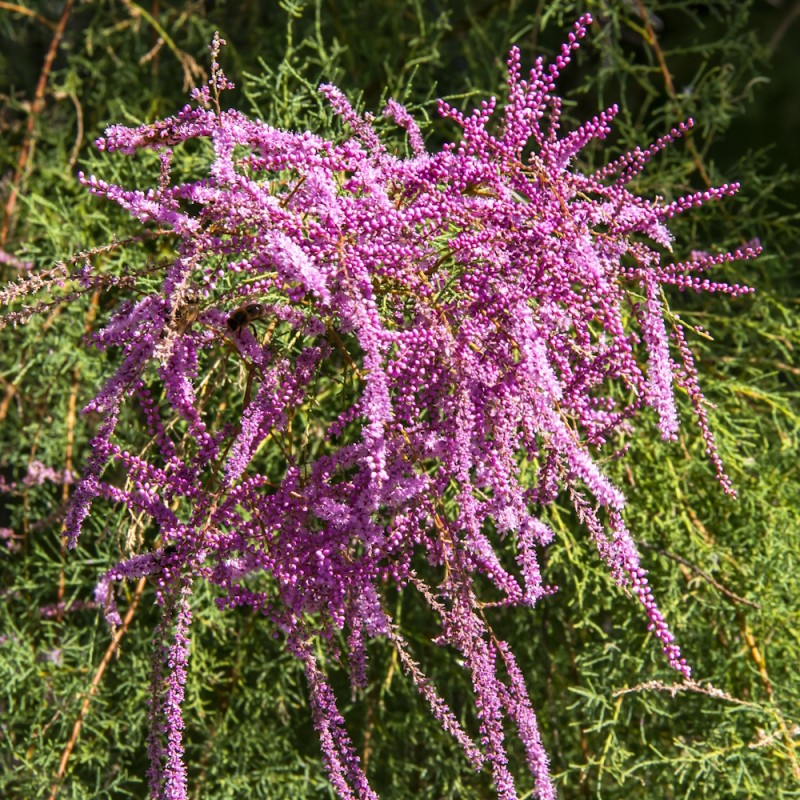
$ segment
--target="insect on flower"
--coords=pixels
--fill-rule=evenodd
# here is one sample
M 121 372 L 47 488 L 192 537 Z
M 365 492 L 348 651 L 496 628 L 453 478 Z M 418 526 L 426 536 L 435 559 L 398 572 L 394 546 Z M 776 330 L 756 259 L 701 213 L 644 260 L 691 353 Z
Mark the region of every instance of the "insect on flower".
M 200 299 L 198 295 L 191 294 L 187 296 L 184 304 L 175 309 L 173 315 L 176 327 L 179 333 L 184 333 L 193 323 L 197 318 L 200 312 Z
M 250 323 L 259 319 L 263 319 L 267 314 L 267 309 L 262 303 L 249 303 L 241 306 L 230 314 L 227 320 L 227 326 L 232 333 L 237 333 Z
M 197 319 L 201 311 L 200 302 L 200 296 L 192 292 L 188 292 L 183 301 L 177 304 L 169 314 L 166 328 L 160 333 L 160 339 L 166 339 L 169 330 L 174 334 L 180 336 L 187 332 L 192 326 Z

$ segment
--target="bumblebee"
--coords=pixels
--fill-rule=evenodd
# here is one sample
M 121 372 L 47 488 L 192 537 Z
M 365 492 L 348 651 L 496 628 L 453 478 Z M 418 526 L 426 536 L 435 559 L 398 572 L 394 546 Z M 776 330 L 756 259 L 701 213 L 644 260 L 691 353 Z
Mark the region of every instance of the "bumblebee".
M 247 325 L 254 321 L 261 319 L 267 316 L 267 309 L 262 303 L 250 303 L 241 306 L 229 315 L 227 321 L 228 329 L 233 333 L 238 333 Z

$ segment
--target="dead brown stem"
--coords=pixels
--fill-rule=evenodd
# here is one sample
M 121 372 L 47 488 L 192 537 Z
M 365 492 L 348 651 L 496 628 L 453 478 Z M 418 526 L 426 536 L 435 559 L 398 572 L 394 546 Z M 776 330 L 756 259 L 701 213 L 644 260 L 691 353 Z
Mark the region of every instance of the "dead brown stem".
M 146 584 L 147 578 L 141 577 L 137 585 L 132 601 L 120 627 L 114 631 L 111 641 L 92 680 L 89 690 L 82 704 L 68 742 L 63 751 L 56 777 L 49 796 L 49 800 L 55 800 L 62 781 L 66 772 L 67 764 L 79 736 L 83 721 L 87 715 L 91 701 L 97 691 L 105 671 L 118 647 L 121 640 L 127 631 L 134 616 Z
M 7 241 L 21 184 L 27 163 L 33 151 L 34 139 L 34 131 L 36 120 L 44 105 L 44 98 L 49 76 L 75 0 L 66 0 L 61 17 L 57 25 L 41 71 L 28 118 L 25 135 L 18 160 L 13 182 L 5 208 L 3 224 L 0 233 L 0 247 L 4 247 Z

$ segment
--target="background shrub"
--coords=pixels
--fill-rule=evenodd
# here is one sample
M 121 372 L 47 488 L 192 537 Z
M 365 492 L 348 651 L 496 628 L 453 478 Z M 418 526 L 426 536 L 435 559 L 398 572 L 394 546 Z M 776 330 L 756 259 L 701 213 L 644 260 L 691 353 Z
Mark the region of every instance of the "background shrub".
M 562 797 L 794 797 L 800 789 L 798 758 L 797 517 L 797 175 L 800 164 L 793 137 L 800 117 L 791 8 L 764 3 L 547 2 L 537 4 L 368 2 L 356 4 L 290 3 L 104 3 L 42 3 L 33 15 L 0 11 L 2 90 L 3 247 L 18 260 L 47 269 L 56 259 L 136 233 L 121 213 L 89 196 L 74 180 L 78 168 L 120 183 L 135 183 L 137 165 L 97 154 L 90 143 L 110 123 L 138 124 L 175 112 L 208 65 L 207 45 L 216 29 L 229 41 L 222 60 L 237 89 L 228 102 L 274 125 L 334 136 L 341 132 L 315 88 L 332 81 L 364 109 L 377 111 L 391 95 L 431 123 L 423 130 L 431 149 L 451 130 L 434 113 L 437 95 L 464 109 L 488 94 L 501 96 L 508 45 L 518 42 L 526 59 L 552 50 L 587 4 L 596 19 L 587 44 L 559 88 L 568 92 L 567 116 L 577 122 L 615 101 L 623 106 L 614 135 L 596 158 L 647 143 L 690 115 L 698 122 L 689 142 L 666 150 L 636 181 L 639 194 L 673 196 L 736 180 L 744 185 L 738 197 L 673 221 L 677 241 L 713 250 L 735 248 L 757 235 L 766 249 L 758 260 L 719 269 L 720 278 L 756 286 L 756 295 L 736 301 L 675 294 L 671 301 L 684 318 L 714 332 L 715 340 L 700 342 L 700 372 L 720 450 L 740 497 L 732 502 L 721 493 L 690 422 L 675 444 L 633 439 L 628 469 L 612 476 L 628 488 L 626 522 L 638 540 L 657 597 L 700 681 L 708 681 L 728 696 L 667 691 L 674 681 L 636 606 L 615 588 L 567 508 L 552 507 L 550 520 L 560 537 L 546 552 L 546 579 L 561 589 L 533 612 L 510 611 L 500 626 L 524 668 Z M 128 586 L 136 610 L 107 660 L 111 633 L 91 601 L 97 576 L 119 560 L 131 528 L 126 511 L 91 518 L 78 550 L 65 556 L 59 535 L 70 481 L 84 463 L 91 422 L 78 414 L 112 366 L 82 345 L 82 337 L 107 317 L 115 298 L 98 295 L 48 310 L 26 325 L 0 331 L 0 476 L 15 487 L 1 495 L 0 522 L 7 545 L 2 555 L 0 793 L 13 798 L 49 797 L 77 719 L 83 722 L 57 796 L 70 798 L 142 796 L 146 790 L 146 699 L 155 611 L 152 587 Z M 186 708 L 189 781 L 199 798 L 330 796 L 310 720 L 303 672 L 256 616 L 246 613 L 219 613 L 199 588 Z M 343 706 L 372 783 L 384 797 L 485 797 L 491 794 L 489 774 L 473 774 L 460 751 L 432 718 L 389 650 L 373 642 L 369 689 Z M 456 713 L 466 713 L 472 687 L 449 653 L 433 648 L 424 610 L 404 595 L 394 601 L 403 629 Z M 0 266 L 5 281 L 26 268 L 9 259 Z M 340 700 L 349 697 L 345 675 L 336 673 Z

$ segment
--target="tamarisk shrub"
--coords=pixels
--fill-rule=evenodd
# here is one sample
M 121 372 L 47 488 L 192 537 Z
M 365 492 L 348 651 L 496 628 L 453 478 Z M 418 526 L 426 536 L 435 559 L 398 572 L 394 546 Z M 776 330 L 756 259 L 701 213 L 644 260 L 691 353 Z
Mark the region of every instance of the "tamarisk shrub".
M 723 492 L 734 494 L 715 448 L 683 322 L 666 307 L 662 287 L 742 295 L 750 288 L 710 281 L 705 274 L 721 262 L 754 257 L 759 246 L 674 263 L 666 223 L 674 215 L 737 191 L 737 183 L 667 201 L 638 197 L 626 187 L 655 153 L 687 132 L 692 121 L 586 175 L 573 164 L 580 150 L 609 133 L 616 105 L 562 136 L 556 80 L 587 31 L 589 15 L 579 19 L 552 65 L 538 59 L 525 79 L 516 47 L 508 56 L 508 102 L 499 112 L 493 97 L 467 116 L 440 100 L 439 112 L 462 129 L 460 141 L 428 154 L 416 122 L 392 100 L 383 112 L 407 132 L 411 156 L 403 159 L 381 143 L 370 115 L 358 115 L 339 90 L 327 84 L 319 89 L 353 134 L 342 142 L 276 129 L 220 106 L 220 94 L 231 86 L 217 62 L 222 39 L 214 38 L 211 79 L 177 115 L 142 127 L 111 126 L 96 145 L 110 154 L 154 150 L 161 158 L 158 185 L 136 190 L 81 174 L 80 181 L 94 194 L 108 198 L 146 226 L 142 237 L 172 248 L 170 258 L 116 274 L 98 267 L 100 250 L 82 254 L 77 270 L 64 265 L 5 287 L 4 302 L 48 289 L 62 301 L 104 288 L 120 299 L 104 327 L 88 337 L 94 348 L 118 354 L 119 366 L 84 410 L 99 421 L 67 514 L 66 537 L 73 548 L 94 503 L 123 504 L 134 516 L 152 519 L 156 537 L 102 576 L 96 592 L 110 622 L 119 625 L 114 586 L 124 579 L 152 576 L 163 613 L 156 640 L 152 685 L 149 782 L 153 797 L 186 798 L 181 709 L 188 662 L 193 583 L 206 580 L 218 588 L 218 605 L 262 612 L 306 668 L 311 708 L 330 779 L 340 798 L 375 798 L 340 713 L 320 652 L 348 661 L 354 687 L 367 684 L 367 640 L 388 639 L 436 718 L 458 740 L 475 769 L 489 766 L 500 798 L 517 797 L 504 743 L 507 726 L 516 726 L 539 798 L 555 797 L 538 722 L 512 649 L 493 633 L 487 608 L 533 605 L 556 590 L 541 575 L 536 553 L 555 538 L 541 511 L 558 497 L 568 498 L 615 580 L 636 595 L 669 664 L 687 679 L 691 672 L 656 604 L 622 513 L 626 497 L 602 470 L 602 458 L 625 456 L 622 437 L 649 406 L 663 440 L 677 437 L 676 384 L 687 391 Z M 441 623 L 438 644 L 453 646 L 471 676 L 477 715 L 477 739 L 464 728 L 425 675 L 385 605 L 389 588 L 419 593 Z M 186 145 L 208 154 L 208 173 L 189 181 L 173 177 Z M 5 321 L 22 322 L 46 303 L 7 313 Z

